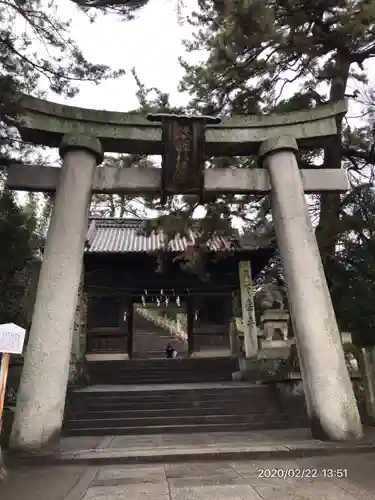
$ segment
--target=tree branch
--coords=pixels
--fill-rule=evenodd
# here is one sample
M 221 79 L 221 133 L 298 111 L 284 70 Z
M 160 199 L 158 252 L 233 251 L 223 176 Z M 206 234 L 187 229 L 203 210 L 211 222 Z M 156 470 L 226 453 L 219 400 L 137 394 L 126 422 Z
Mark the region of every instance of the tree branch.
M 349 147 L 343 147 L 342 150 L 342 156 L 349 158 L 356 158 L 364 161 L 369 164 L 375 165 L 375 152 L 371 151 L 362 151 Z

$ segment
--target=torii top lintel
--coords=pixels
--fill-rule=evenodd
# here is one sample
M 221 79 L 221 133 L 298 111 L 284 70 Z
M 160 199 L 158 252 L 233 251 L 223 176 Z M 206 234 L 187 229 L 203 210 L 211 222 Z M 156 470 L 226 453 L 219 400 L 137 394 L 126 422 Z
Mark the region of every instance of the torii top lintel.
M 96 136 L 101 141 L 104 151 L 110 152 L 127 153 L 163 154 L 162 130 L 159 124 L 155 124 L 139 114 L 87 109 L 55 103 L 22 94 L 19 101 L 20 109 L 18 126 L 22 139 L 40 145 L 59 147 L 62 137 L 66 134 L 79 134 Z M 294 137 L 301 147 L 322 147 L 322 139 L 336 134 L 336 117 L 347 112 L 347 104 L 344 100 L 334 104 L 326 105 L 304 111 L 271 115 L 256 115 L 224 117 L 219 123 L 206 123 L 205 134 L 205 152 L 207 156 L 230 156 L 254 154 L 258 151 L 260 143 L 272 137 L 286 135 Z

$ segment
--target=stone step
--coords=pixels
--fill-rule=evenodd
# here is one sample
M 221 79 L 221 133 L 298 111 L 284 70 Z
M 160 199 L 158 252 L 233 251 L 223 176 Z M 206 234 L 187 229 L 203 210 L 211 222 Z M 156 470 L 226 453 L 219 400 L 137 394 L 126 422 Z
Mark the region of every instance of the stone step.
M 220 366 L 206 366 L 198 365 L 194 366 L 182 365 L 178 365 L 176 360 L 169 360 L 165 362 L 164 358 L 159 360 L 150 360 L 156 365 L 146 366 L 142 365 L 138 366 L 112 367 L 108 366 L 94 368 L 89 366 L 88 371 L 89 374 L 101 375 L 111 374 L 109 375 L 129 374 L 133 375 L 159 373 L 170 374 L 168 373 L 184 374 L 184 373 L 209 375 L 213 373 L 218 374 L 227 374 L 231 375 L 233 371 L 239 370 L 236 365 Z M 161 361 L 161 365 L 155 364 L 155 361 Z M 142 363 L 143 359 L 138 361 Z
M 136 385 L 139 383 L 146 384 L 144 383 L 153 384 L 170 384 L 177 383 L 184 384 L 198 382 L 227 382 L 231 381 L 231 375 L 227 374 L 222 375 L 218 374 L 213 374 L 203 375 L 198 374 L 190 375 L 188 374 L 184 375 L 170 374 L 150 375 L 146 374 L 140 375 L 130 375 L 118 374 L 116 378 L 115 375 L 90 376 L 91 385 L 130 385 L 128 384 Z
M 104 406 L 91 407 L 77 406 L 67 409 L 66 414 L 67 419 L 76 416 L 84 418 L 87 416 L 91 419 L 91 415 L 106 416 L 125 416 L 125 414 L 133 414 L 138 416 L 147 412 L 146 415 L 151 414 L 156 416 L 162 415 L 164 411 L 166 415 L 170 414 L 175 416 L 183 413 L 182 405 L 176 404 L 163 405 L 157 404 L 153 404 L 148 406 L 143 404 L 138 405 Z M 247 404 L 236 402 L 230 404 L 226 402 L 219 406 L 215 405 L 210 405 L 205 402 L 198 402 L 194 404 L 184 406 L 184 411 L 188 414 L 194 415 L 204 413 L 229 414 L 234 412 L 239 413 L 259 413 L 266 411 L 282 412 L 283 408 L 278 402 L 274 403 L 267 401 L 254 404 L 248 403 Z M 290 410 L 294 412 L 299 410 L 298 408 Z
M 216 373 L 223 373 L 231 372 L 232 369 L 237 369 L 235 365 L 221 366 L 205 366 L 201 365 L 191 366 L 185 364 L 181 364 L 177 361 L 172 359 L 171 360 L 160 359 L 156 360 L 147 360 L 144 365 L 134 366 L 134 364 L 127 366 L 128 365 L 116 367 L 104 366 L 93 368 L 89 366 L 89 372 L 104 374 L 107 373 L 129 373 L 133 374 L 146 373 L 167 373 L 171 372 L 176 373 L 212 373 L 213 370 Z M 153 363 L 152 365 L 146 367 L 146 363 Z M 144 360 L 138 360 L 141 364 Z
M 265 413 L 280 413 L 280 410 L 274 405 L 270 406 L 269 401 L 262 404 L 236 404 L 235 406 L 231 404 L 210 406 L 204 403 L 198 406 L 173 407 L 165 408 L 155 408 L 155 406 L 149 407 L 139 408 L 139 405 L 135 405 L 131 408 L 111 409 L 86 409 L 82 411 L 72 411 L 67 413 L 69 420 L 89 419 L 138 418 L 150 416 L 157 418 L 158 417 L 202 416 L 211 414 L 218 415 L 232 415 L 235 408 L 236 414 L 257 415 Z
M 151 361 L 135 360 L 119 363 L 88 363 L 88 370 L 89 379 L 92 384 L 103 384 L 110 385 L 146 383 L 178 383 L 199 382 L 222 381 L 230 381 L 232 378 L 232 373 L 237 370 L 237 364 L 233 360 L 206 362 L 203 360 L 193 360 L 189 359 L 181 360 L 171 360 L 161 359 Z
M 144 417 L 131 418 L 127 417 L 115 418 L 95 419 L 91 418 L 87 419 L 69 420 L 66 425 L 66 429 L 75 428 L 102 428 L 106 427 L 110 428 L 125 427 L 146 427 L 153 426 L 182 425 L 198 426 L 208 424 L 218 425 L 221 424 L 230 424 L 234 425 L 256 423 L 260 421 L 277 421 L 281 418 L 290 418 L 289 416 L 281 417 L 280 413 L 276 412 L 253 413 L 253 414 L 246 413 L 222 415 L 216 415 L 206 411 L 206 415 L 181 415 L 177 417 L 168 416 L 157 416 L 155 415 Z
M 158 350 L 156 351 L 143 351 L 139 352 L 133 351 L 132 356 L 132 360 L 143 360 L 143 361 L 147 360 L 149 361 L 165 359 L 165 354 L 164 350 Z M 178 357 L 180 358 L 187 359 L 188 355 L 188 351 L 187 349 L 183 351 L 179 350 L 178 353 Z
M 97 379 L 92 377 L 91 382 L 94 384 L 100 383 L 106 385 L 115 385 L 116 383 L 119 385 L 141 385 L 164 384 L 170 384 L 174 382 L 176 378 L 149 377 L 141 378 L 133 378 L 135 379 L 119 377 L 115 380 L 111 378 L 103 378 Z M 227 382 L 231 379 L 227 377 L 210 376 L 212 377 L 190 377 L 178 378 L 179 383 L 183 383 L 206 382 Z
M 230 381 L 232 380 L 232 373 L 209 372 L 207 373 L 201 372 L 179 371 L 155 371 L 118 372 L 117 374 L 113 373 L 104 373 L 102 374 L 94 373 L 90 375 L 90 379 L 98 379 L 98 384 L 103 384 L 102 380 L 111 379 L 115 379 L 115 375 L 117 380 L 126 380 L 133 379 L 136 384 L 135 379 L 143 380 L 156 378 L 170 380 L 176 380 L 176 383 L 183 383 L 182 379 L 198 379 L 202 381 L 205 379 L 212 379 L 221 378 Z
M 242 429 L 253 430 L 301 426 L 306 421 L 304 409 L 296 408 L 291 415 L 284 412 L 277 391 L 264 385 L 235 384 L 222 387 L 220 385 L 211 387 L 198 384 L 194 387 L 185 387 L 175 386 L 169 389 L 152 386 L 144 390 L 135 388 L 131 390 L 96 390 L 76 392 L 71 399 L 65 415 L 64 435 L 152 434 L 156 432 L 211 432 Z
M 183 354 L 183 347 L 159 329 L 152 329 L 147 321 L 137 322 L 140 329 L 135 335 L 134 358 L 126 361 L 92 362 L 86 364 L 91 384 L 114 386 L 112 387 L 77 392 L 69 395 L 69 401 L 64 422 L 64 434 L 71 436 L 110 435 L 130 435 L 166 433 L 190 434 L 195 433 L 240 431 L 245 430 L 279 429 L 302 426 L 306 424 L 305 414 L 296 410 L 293 415 L 284 413 L 278 392 L 265 386 L 246 383 L 240 384 L 232 382 L 232 373 L 238 370 L 238 360 L 230 357 L 204 358 L 183 357 L 173 360 L 165 359 L 163 350 L 168 340 Z M 254 370 L 254 382 L 258 376 L 257 370 Z M 158 359 L 143 359 L 155 357 Z M 140 386 L 130 388 L 130 385 Z
M 270 398 L 263 397 L 256 400 L 248 399 L 243 400 L 233 399 L 214 400 L 204 399 L 199 400 L 190 399 L 186 400 L 154 401 L 146 401 L 124 402 L 120 401 L 110 402 L 97 402 L 93 401 L 89 403 L 83 402 L 82 404 L 78 403 L 74 405 L 77 409 L 77 411 L 82 411 L 81 408 L 85 411 L 127 411 L 138 410 L 140 411 L 149 409 L 152 410 L 160 410 L 162 409 L 169 410 L 177 408 L 198 408 L 202 407 L 209 408 L 213 408 L 218 407 L 222 408 L 245 407 L 263 407 L 270 404 L 275 405 L 275 401 L 270 401 Z
M 107 370 L 99 371 L 92 371 L 88 373 L 92 377 L 114 377 L 115 375 L 123 377 L 142 377 L 146 376 L 150 377 L 155 376 L 162 376 L 166 377 L 177 376 L 193 376 L 197 377 L 222 376 L 226 376 L 231 380 L 232 373 L 231 369 L 215 370 L 209 371 L 211 370 L 191 369 L 174 369 L 170 367 L 165 368 L 145 369 L 120 370 L 117 372 Z
M 122 361 L 90 361 L 87 365 L 88 371 L 122 371 L 151 370 L 156 368 L 163 369 L 172 368 L 175 370 L 198 370 L 200 369 L 206 372 L 213 370 L 228 370 L 237 369 L 238 365 L 236 361 L 230 358 L 222 358 L 219 360 L 215 358 L 211 358 L 201 359 L 197 358 L 167 359 L 165 357 L 161 359 L 134 359 Z
M 289 438 L 286 445 L 284 429 L 274 430 L 272 438 L 264 436 L 254 441 L 254 432 L 239 431 L 243 440 L 238 442 L 238 432 L 225 432 L 225 440 L 220 440 L 221 433 L 213 433 L 208 436 L 210 444 L 205 439 L 201 441 L 199 433 L 193 441 L 191 433 L 184 436 L 180 434 L 162 436 L 162 444 L 151 446 L 156 442 L 160 442 L 159 436 L 144 436 L 137 440 L 138 447 L 134 447 L 134 440 L 127 437 L 114 439 L 116 446 L 107 448 L 89 449 L 84 450 L 75 448 L 55 454 L 23 456 L 18 462 L 24 466 L 37 464 L 39 467 L 69 465 L 95 468 L 112 466 L 118 468 L 138 469 L 142 466 L 149 468 L 157 464 L 180 464 L 179 471 L 186 467 L 186 463 L 208 463 L 208 471 L 203 468 L 201 472 L 211 474 L 213 462 L 217 462 L 216 473 L 220 474 L 221 462 L 248 462 L 248 470 L 256 470 L 256 461 L 260 467 L 262 460 L 282 465 L 283 461 L 291 462 L 308 456 L 317 457 L 331 457 L 346 454 L 346 460 L 353 454 L 353 463 L 366 463 L 367 458 L 358 454 L 375 453 L 375 442 L 369 438 L 360 441 L 340 442 L 317 442 L 311 439 L 309 429 L 299 429 L 287 430 Z M 273 498 L 290 498 L 292 494 L 279 489 Z M 230 497 L 248 499 L 249 495 L 234 496 L 227 491 L 217 497 L 226 498 Z M 362 498 L 374 498 L 369 493 Z M 312 491 L 308 498 L 314 498 Z M 125 479 L 122 483 L 130 483 Z M 339 493 L 339 498 L 344 499 Z
M 160 384 L 165 382 L 159 382 L 159 380 L 164 380 L 168 383 L 180 383 L 201 382 L 223 381 L 230 382 L 232 379 L 232 375 L 224 373 L 210 373 L 206 374 L 200 373 L 166 373 L 154 374 L 144 373 L 132 374 L 118 373 L 116 377 L 115 374 L 92 375 L 88 378 L 93 381 L 91 385 L 108 385 L 107 381 L 113 381 L 113 385 L 122 385 L 122 381 L 131 381 L 135 386 L 138 380 L 142 381 L 149 380 L 155 384 Z M 156 380 L 155 383 L 151 381 Z
M 92 361 L 88 363 L 88 367 L 97 369 L 102 368 L 108 369 L 108 367 L 117 369 L 122 368 L 124 369 L 133 367 L 134 368 L 158 366 L 164 367 L 172 363 L 176 368 L 181 367 L 196 367 L 201 366 L 206 367 L 210 366 L 219 367 L 238 366 L 238 363 L 236 359 L 230 357 L 194 358 L 172 359 L 166 359 L 166 358 L 154 360 L 142 359 L 121 360 L 107 361 Z
M 275 402 L 269 400 L 269 398 L 258 398 L 256 401 L 252 400 L 238 401 L 240 400 L 223 400 L 218 402 L 217 400 L 197 400 L 175 401 L 152 401 L 148 402 L 144 401 L 140 401 L 132 403 L 131 402 L 123 403 L 125 402 L 97 403 L 93 402 L 89 404 L 82 403 L 74 405 L 77 411 L 81 412 L 84 411 L 139 411 L 148 410 L 152 411 L 167 410 L 165 411 L 182 408 L 211 408 L 213 409 L 218 407 L 223 409 L 237 407 L 254 408 L 261 408 L 261 409 L 270 405 L 275 406 Z
M 196 401 L 200 400 L 222 402 L 227 400 L 232 401 L 251 399 L 258 401 L 263 397 L 270 398 L 274 398 L 277 393 L 266 386 L 250 385 L 246 385 L 242 387 L 238 386 L 219 388 L 212 387 L 204 388 L 174 389 L 157 389 L 158 386 L 151 386 L 150 390 L 120 390 L 82 391 L 78 391 L 72 394 L 72 400 L 91 402 L 100 402 L 105 404 L 113 402 L 145 402 L 149 403 L 154 402 L 181 401 Z
M 190 434 L 214 432 L 248 431 L 253 430 L 287 429 L 289 428 L 308 427 L 306 421 L 299 421 L 301 420 L 291 421 L 288 417 L 283 418 L 280 416 L 274 420 L 267 420 L 263 419 L 258 422 L 244 423 L 239 423 L 211 424 L 211 423 L 196 425 L 156 425 L 128 427 L 116 427 L 76 428 L 72 427 L 63 431 L 64 436 L 87 436 L 126 435 L 141 435 L 164 434 Z
M 119 371 L 118 373 L 104 372 L 92 372 L 89 374 L 90 378 L 97 378 L 99 379 L 120 377 L 125 379 L 132 378 L 140 378 L 140 379 L 156 377 L 169 379 L 173 377 L 176 378 L 178 384 L 179 377 L 184 378 L 193 378 L 216 377 L 224 377 L 232 381 L 232 371 L 219 371 L 207 372 L 199 370 L 195 371 L 191 370 L 174 370 L 170 369 L 162 370 L 157 370 L 137 370 Z
M 142 404 L 151 405 L 156 403 L 163 404 L 179 404 L 184 407 L 184 403 L 189 404 L 193 404 L 202 402 L 219 403 L 219 404 L 240 402 L 257 402 L 275 400 L 274 392 L 259 391 L 258 393 L 244 391 L 244 392 L 236 394 L 214 392 L 208 392 L 201 394 L 198 390 L 197 392 L 183 391 L 176 391 L 176 394 L 167 393 L 164 395 L 160 393 L 153 395 L 144 391 L 134 392 L 136 391 L 128 391 L 133 393 L 134 397 L 130 394 L 125 393 L 116 394 L 106 397 L 96 397 L 91 392 L 89 396 L 83 395 L 86 393 L 80 393 L 70 398 L 70 401 L 77 401 L 77 403 L 83 403 L 89 406 L 92 404 L 96 405 L 107 406 L 113 404 Z
M 121 406 L 125 408 L 139 406 L 158 408 L 156 407 L 163 407 L 167 408 L 173 406 L 181 407 L 206 404 L 210 406 L 221 405 L 234 405 L 240 403 L 258 405 L 265 402 L 272 404 L 279 398 L 272 399 L 272 396 L 268 394 L 259 394 L 258 398 L 251 397 L 235 398 L 234 396 L 230 397 L 215 398 L 215 395 L 201 396 L 186 395 L 185 397 L 148 398 L 137 397 L 133 400 L 113 397 L 109 399 L 98 398 L 98 400 L 92 399 L 87 400 L 83 399 L 70 399 L 71 403 L 90 408 L 108 408 L 113 407 L 117 408 Z
M 195 380 L 199 382 L 208 382 L 219 379 L 228 382 L 232 380 L 231 374 L 221 373 L 207 373 L 209 374 L 184 372 L 182 373 L 175 372 L 165 373 L 144 373 L 119 373 L 115 379 L 115 374 L 91 375 L 90 379 L 93 380 L 97 379 L 97 384 L 91 384 L 94 385 L 105 385 L 105 380 L 110 380 L 114 379 L 119 382 L 112 385 L 121 385 L 120 381 L 132 381 L 136 386 L 137 380 L 151 380 L 155 379 L 160 380 L 160 379 L 168 381 L 170 383 L 185 383 L 184 380 Z
M 231 368 L 218 370 L 219 369 L 206 370 L 190 368 L 184 369 L 174 369 L 169 366 L 164 368 L 146 369 L 141 368 L 115 371 L 109 370 L 94 371 L 94 370 L 89 371 L 89 375 L 92 377 L 113 377 L 117 376 L 128 377 L 161 376 L 168 377 L 173 376 L 182 376 L 186 375 L 198 377 L 221 376 L 229 377 L 230 381 L 233 372 Z

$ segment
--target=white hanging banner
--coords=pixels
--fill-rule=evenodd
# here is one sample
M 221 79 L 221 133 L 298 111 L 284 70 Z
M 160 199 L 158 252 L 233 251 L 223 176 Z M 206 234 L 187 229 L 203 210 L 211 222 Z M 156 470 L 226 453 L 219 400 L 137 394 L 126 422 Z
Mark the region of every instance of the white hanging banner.
M 0 325 L 0 353 L 17 354 L 22 354 L 26 331 L 25 329 L 13 323 L 8 323 Z

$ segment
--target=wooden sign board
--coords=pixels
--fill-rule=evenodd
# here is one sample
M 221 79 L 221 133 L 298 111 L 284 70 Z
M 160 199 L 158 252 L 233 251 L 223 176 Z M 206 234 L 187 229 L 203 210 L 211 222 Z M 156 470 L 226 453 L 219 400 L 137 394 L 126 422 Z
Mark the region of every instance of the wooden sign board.
M 180 194 L 191 194 L 198 195 L 203 203 L 204 178 L 205 158 L 205 127 L 207 123 L 216 124 L 220 123 L 221 119 L 217 117 L 207 116 L 196 116 L 180 115 L 159 113 L 147 115 L 147 119 L 152 122 L 161 122 L 163 151 L 162 158 L 162 176 L 161 180 L 162 202 L 165 202 L 167 195 L 179 193 Z
M 1 433 L 2 417 L 7 383 L 7 379 L 10 359 L 10 354 L 22 354 L 26 330 L 12 323 L 9 323 L 0 325 L 0 354 L 2 352 L 0 370 L 0 431 Z M 0 467 L 0 475 L 3 472 Z
M 12 323 L 0 325 L 0 353 L 17 354 L 22 354 L 25 337 L 26 330 Z

